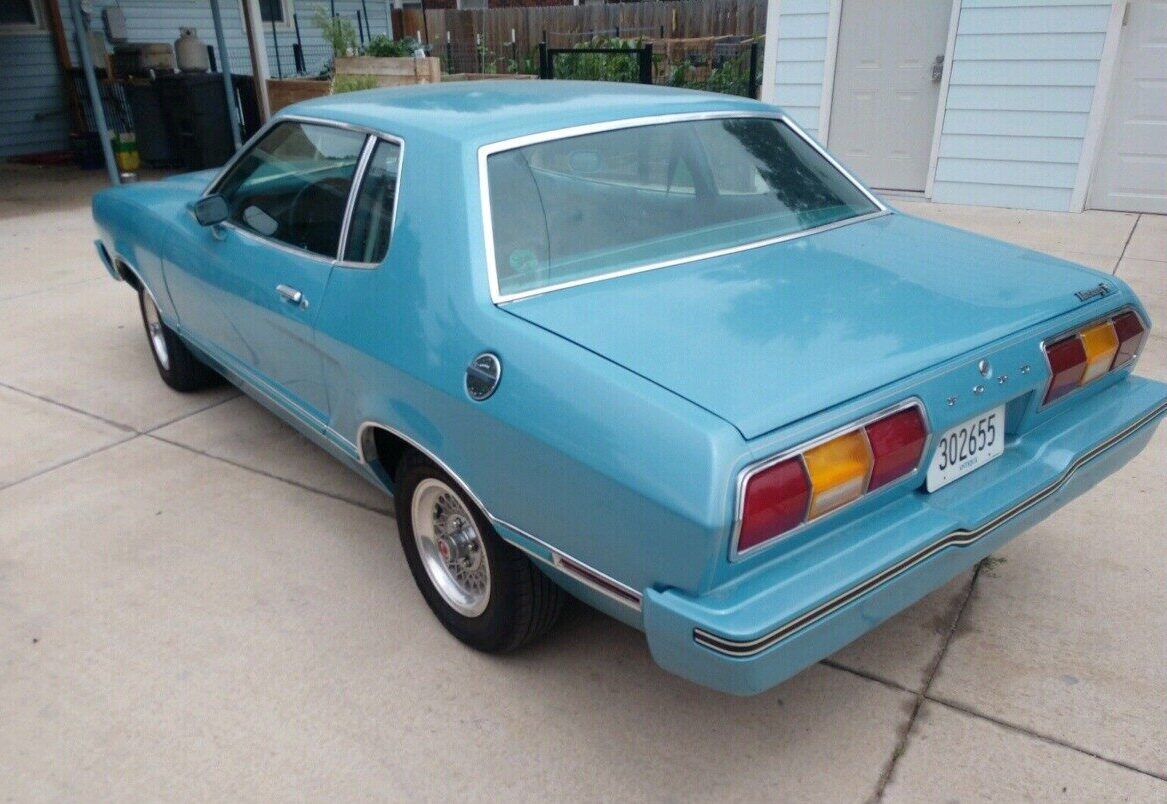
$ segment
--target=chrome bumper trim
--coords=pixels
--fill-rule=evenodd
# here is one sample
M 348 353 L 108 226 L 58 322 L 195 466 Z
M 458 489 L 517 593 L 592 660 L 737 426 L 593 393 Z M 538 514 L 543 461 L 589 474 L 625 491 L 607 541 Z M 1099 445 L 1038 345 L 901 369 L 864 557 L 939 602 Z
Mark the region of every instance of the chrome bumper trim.
M 1051 483 L 973 530 L 959 529 L 951 532 L 929 545 L 848 590 L 793 619 L 767 634 L 751 640 L 739 641 L 720 636 L 700 628 L 695 628 L 693 634 L 695 642 L 716 652 L 735 657 L 749 657 L 766 650 L 830 615 L 949 547 L 964 547 L 976 542 L 1010 520 L 1035 506 L 1061 489 L 1082 466 L 1167 412 L 1167 402 L 1164 402 L 1117 433 L 1096 445 L 1078 458 Z

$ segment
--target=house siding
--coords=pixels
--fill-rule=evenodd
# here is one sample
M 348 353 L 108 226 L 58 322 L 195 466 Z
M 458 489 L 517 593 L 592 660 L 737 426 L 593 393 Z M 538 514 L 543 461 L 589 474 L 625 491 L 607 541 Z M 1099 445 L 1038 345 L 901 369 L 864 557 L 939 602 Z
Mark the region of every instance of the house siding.
M 1111 7 L 1110 2 L 1076 0 L 962 0 L 932 196 L 937 201 L 1057 210 L 1069 210 L 1095 90 Z
M 781 0 L 778 6 L 777 30 L 778 34 L 776 57 L 774 63 L 773 102 L 782 107 L 808 133 L 817 137 L 827 49 L 829 0 Z
M 68 148 L 69 121 L 63 86 L 51 37 L 48 33 L 0 34 L 0 149 L 0 158 L 36 152 Z

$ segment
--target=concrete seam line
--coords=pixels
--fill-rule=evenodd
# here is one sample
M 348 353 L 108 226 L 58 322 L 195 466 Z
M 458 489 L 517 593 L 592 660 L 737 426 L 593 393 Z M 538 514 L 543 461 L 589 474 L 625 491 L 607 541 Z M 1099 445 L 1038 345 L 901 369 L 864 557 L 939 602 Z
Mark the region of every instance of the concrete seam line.
M 246 465 L 164 437 L 153 433 L 142 433 L 146 437 L 190 452 L 207 458 L 225 463 L 241 470 L 254 473 L 259 475 L 297 488 L 351 505 L 373 513 L 395 519 L 394 513 L 392 509 L 387 510 L 379 509 L 356 500 L 319 489 L 288 478 L 279 476 L 258 468 Z
M 927 701 L 937 704 L 969 716 L 979 718 L 1005 729 L 1019 733 L 1047 743 L 1080 753 L 1115 766 L 1162 781 L 1167 782 L 1167 776 L 1134 765 L 1074 744 L 1053 736 L 1036 731 L 984 713 L 960 703 L 947 699 L 928 696 Z
M 1112 275 L 1117 276 L 1117 271 L 1133 237 L 1134 233 L 1142 219 L 1143 213 L 1138 213 L 1132 226 L 1127 236 L 1119 255 L 1115 262 L 1114 267 L 1112 270 Z
M 4 382 L 0 382 L 0 387 L 70 411 L 102 422 L 127 433 L 140 434 L 137 429 L 124 424 L 54 399 L 9 384 Z
M 128 443 L 140 437 L 140 433 L 132 433 L 123 438 L 44 468 L 33 473 L 6 484 L 0 486 L 0 493 L 16 486 L 45 475 L 118 446 Z
M 984 563 L 982 559 L 977 565 L 960 601 L 960 605 L 931 664 L 924 684 L 916 696 L 909 718 L 884 770 L 881 774 L 875 791 L 872 797 L 872 801 L 882 801 L 888 785 L 893 777 L 898 762 L 905 752 L 919 715 L 923 702 L 927 699 L 929 690 L 942 663 L 961 618 L 968 604 Z
M 197 409 L 151 427 L 149 429 L 138 432 L 144 435 L 151 435 L 162 429 L 183 421 L 187 419 L 218 407 L 242 396 L 242 393 L 233 387 L 232 388 L 233 393 L 224 398 Z
M 967 716 L 984 720 L 1005 729 L 1069 750 L 1094 758 L 1112 765 L 1160 780 L 1167 781 L 1167 776 L 1099 753 L 1051 735 L 984 713 L 969 706 L 946 698 L 927 695 L 923 698 L 929 702 L 958 712 Z M 918 693 L 893 680 L 862 670 L 845 665 L 830 659 L 819 662 L 827 667 L 854 675 L 897 691 L 914 695 Z

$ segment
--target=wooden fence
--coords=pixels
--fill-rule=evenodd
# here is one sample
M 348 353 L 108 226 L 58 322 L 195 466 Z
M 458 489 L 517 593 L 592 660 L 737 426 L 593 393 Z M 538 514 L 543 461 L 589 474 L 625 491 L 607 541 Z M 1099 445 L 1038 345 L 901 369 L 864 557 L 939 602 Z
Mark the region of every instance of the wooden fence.
M 554 47 L 568 47 L 597 35 L 653 39 L 677 39 L 722 36 L 761 36 L 765 30 L 767 0 L 679 0 L 675 2 L 620 3 L 597 5 L 503 8 L 480 10 L 432 10 L 425 12 L 424 22 L 420 11 L 404 12 L 405 35 L 419 36 L 433 46 L 433 55 L 444 57 L 448 40 L 452 49 L 462 52 L 482 46 L 493 56 L 527 58 L 541 40 Z

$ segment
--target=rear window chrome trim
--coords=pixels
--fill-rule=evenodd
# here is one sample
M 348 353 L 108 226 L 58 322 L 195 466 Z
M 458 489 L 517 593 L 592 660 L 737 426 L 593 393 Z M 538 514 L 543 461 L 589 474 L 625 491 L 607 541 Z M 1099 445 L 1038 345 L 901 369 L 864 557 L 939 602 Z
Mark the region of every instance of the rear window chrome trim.
M 781 112 L 726 110 L 722 111 L 691 112 L 632 118 L 557 129 L 513 138 L 481 146 L 478 150 L 478 180 L 488 281 L 492 302 L 497 305 L 596 282 L 743 252 L 819 233 L 894 213 L 892 209 L 887 206 L 789 117 Z M 783 123 L 840 173 L 876 207 L 874 211 L 810 229 L 720 249 L 642 265 L 513 293 L 504 293 L 500 291 L 495 254 L 487 161 L 494 154 L 541 143 L 603 132 L 671 123 L 716 119 L 768 119 Z

